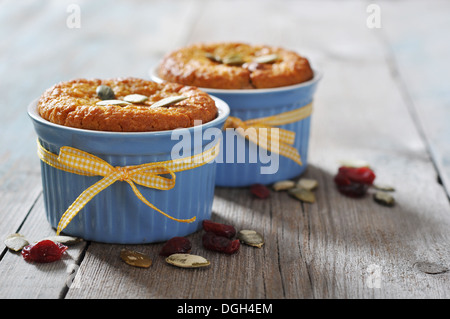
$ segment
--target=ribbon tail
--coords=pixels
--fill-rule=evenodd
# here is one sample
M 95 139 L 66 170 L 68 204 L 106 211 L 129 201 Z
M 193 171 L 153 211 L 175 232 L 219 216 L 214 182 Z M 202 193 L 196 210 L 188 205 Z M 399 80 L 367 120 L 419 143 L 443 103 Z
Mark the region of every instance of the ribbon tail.
M 178 219 L 171 216 L 165 213 L 159 209 L 149 202 L 147 200 L 139 191 L 136 186 L 132 181 L 129 181 L 127 180 L 128 183 L 132 188 L 136 196 L 144 203 L 148 206 L 157 211 L 168 218 L 178 222 L 190 223 L 196 220 L 196 218 L 195 216 L 189 219 Z
M 118 180 L 117 174 L 112 174 L 105 177 L 99 181 L 82 192 L 66 211 L 64 213 L 60 219 L 58 225 L 56 234 L 59 235 L 62 230 L 66 228 L 71 221 L 86 204 L 94 197 L 103 190 L 110 186 L 112 184 Z

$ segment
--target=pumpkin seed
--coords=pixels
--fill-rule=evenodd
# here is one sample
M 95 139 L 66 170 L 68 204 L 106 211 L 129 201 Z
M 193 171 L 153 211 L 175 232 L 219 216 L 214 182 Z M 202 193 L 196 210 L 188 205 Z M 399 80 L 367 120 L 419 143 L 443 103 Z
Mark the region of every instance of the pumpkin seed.
M 273 184 L 272 187 L 275 191 L 280 191 L 289 189 L 294 187 L 295 186 L 295 182 L 288 180 L 282 180 L 284 181 L 280 181 Z
M 265 64 L 268 63 L 272 63 L 278 60 L 279 58 L 280 57 L 276 54 L 271 54 L 267 55 L 259 56 L 253 59 L 253 62 Z
M 297 186 L 297 187 L 310 191 L 311 191 L 315 190 L 318 186 L 318 184 L 317 180 L 304 178 L 302 178 L 298 181 Z
M 240 54 L 234 54 L 228 56 L 223 59 L 223 63 L 227 65 L 235 66 L 239 66 L 245 63 L 245 62 Z
M 95 104 L 104 106 L 107 105 L 115 105 L 122 106 L 131 105 L 131 103 L 122 100 L 118 100 L 114 99 L 112 100 L 105 100 L 97 102 L 97 103 Z
M 205 267 L 210 265 L 210 262 L 208 260 L 201 256 L 189 254 L 183 254 L 177 253 L 169 256 L 165 259 L 167 263 L 178 267 L 185 268 L 196 268 Z
M 214 62 L 221 63 L 222 63 L 222 61 L 220 57 L 214 55 L 214 54 L 207 52 L 205 53 L 205 57 Z
M 132 266 L 143 268 L 149 268 L 152 264 L 152 260 L 146 255 L 139 252 L 123 249 L 120 254 L 121 259 L 126 263 Z
M 142 103 L 149 99 L 148 98 L 148 97 L 144 95 L 138 94 L 132 94 L 125 96 L 123 100 L 130 103 Z
M 262 235 L 253 230 L 240 230 L 237 235 L 237 238 L 242 242 L 250 246 L 261 248 L 264 244 L 264 240 Z
M 380 191 L 391 192 L 395 191 L 395 188 L 391 186 L 387 185 L 374 184 L 373 187 L 378 190 Z
M 51 236 L 44 239 L 49 240 L 56 242 L 66 245 L 70 245 L 78 243 L 82 241 L 82 239 L 77 237 L 68 236 L 62 235 L 58 235 L 54 236 Z
M 188 98 L 184 96 L 171 96 L 160 100 L 156 102 L 151 105 L 152 108 L 156 107 L 160 107 L 169 106 L 173 104 L 175 104 Z
M 357 168 L 366 167 L 370 167 L 370 164 L 366 161 L 358 159 L 350 159 L 348 160 L 341 160 L 340 163 L 342 166 L 349 167 Z
M 392 206 L 395 204 L 395 200 L 393 196 L 388 193 L 380 191 L 378 191 L 374 193 L 373 197 L 375 201 L 376 202 L 382 205 L 387 206 Z
M 101 85 L 96 88 L 96 92 L 100 99 L 103 100 L 112 100 L 116 98 L 114 92 L 111 87 L 110 87 L 106 85 Z
M 290 195 L 294 197 L 303 202 L 313 203 L 316 201 L 315 194 L 311 191 L 298 187 L 294 187 L 296 188 L 289 189 L 288 191 Z
M 4 244 L 10 249 L 14 251 L 18 251 L 22 250 L 22 248 L 30 244 L 29 243 L 29 242 L 23 235 L 16 233 L 10 235 L 4 240 Z

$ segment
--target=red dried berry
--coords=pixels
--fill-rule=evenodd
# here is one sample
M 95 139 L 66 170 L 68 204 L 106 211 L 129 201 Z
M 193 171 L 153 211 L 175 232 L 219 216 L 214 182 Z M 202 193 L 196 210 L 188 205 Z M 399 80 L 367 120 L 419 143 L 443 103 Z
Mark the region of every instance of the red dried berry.
M 203 225 L 203 229 L 207 232 L 212 232 L 219 236 L 223 236 L 228 238 L 232 238 L 236 235 L 236 231 L 234 227 L 233 226 L 219 223 L 213 222 L 209 220 L 203 220 L 202 225 Z
M 350 181 L 363 184 L 372 185 L 373 182 L 376 176 L 375 175 L 373 171 L 368 167 L 358 167 L 360 168 L 348 167 L 343 166 L 339 168 L 339 173 L 343 173 Z
M 42 263 L 47 263 L 56 261 L 60 259 L 62 255 L 68 248 L 68 247 L 60 243 L 54 242 L 50 240 L 43 240 L 33 244 L 31 244 L 23 248 L 21 253 L 23 257 L 26 261 Z
M 361 197 L 365 195 L 369 187 L 373 182 L 376 176 L 370 168 L 366 167 L 355 168 L 342 166 L 338 169 L 338 174 L 335 176 L 334 181 L 337 186 L 338 190 L 343 194 L 350 197 Z
M 225 237 L 217 235 L 211 232 L 208 232 L 204 234 L 202 239 L 203 245 L 206 249 L 223 253 L 228 254 L 234 254 L 239 250 L 240 246 L 240 242 L 238 239 L 234 240 L 231 240 Z
M 261 199 L 265 199 L 269 197 L 270 195 L 270 191 L 265 185 L 261 184 L 253 184 L 252 186 L 251 184 L 250 190 L 253 195 Z
M 182 237 L 173 237 L 166 242 L 162 248 L 160 252 L 161 257 L 162 256 L 166 256 L 166 257 L 176 253 L 190 253 L 191 249 L 191 243 L 188 238 Z

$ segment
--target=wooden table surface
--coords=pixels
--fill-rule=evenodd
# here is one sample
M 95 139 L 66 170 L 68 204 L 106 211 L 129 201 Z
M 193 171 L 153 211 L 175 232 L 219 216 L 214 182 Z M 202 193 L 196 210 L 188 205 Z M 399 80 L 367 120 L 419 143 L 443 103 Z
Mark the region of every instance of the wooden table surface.
M 324 74 L 315 98 L 307 172 L 303 176 L 319 180 L 315 204 L 300 203 L 285 192 L 272 192 L 268 200 L 254 199 L 247 188 L 216 188 L 211 220 L 233 224 L 237 229 L 250 228 L 264 234 L 266 244 L 260 249 L 243 246 L 238 254 L 230 256 L 207 251 L 201 247 L 201 231 L 188 236 L 194 246 L 193 252 L 209 258 L 212 265 L 206 269 L 184 270 L 167 265 L 158 253 L 163 244 L 121 245 L 86 242 L 71 246 L 62 260 L 48 264 L 28 263 L 4 246 L 0 252 L 0 298 L 143 298 L 208 299 L 387 298 L 450 298 L 450 127 L 449 55 L 450 5 L 448 1 L 405 1 L 271 1 L 267 0 L 153 1 L 88 1 L 76 0 L 4 1 L 0 3 L 0 112 L 2 120 L 0 142 L 0 239 L 18 231 L 31 240 L 38 240 L 55 233 L 46 221 L 43 203 L 39 160 L 36 154 L 36 135 L 26 112 L 27 105 L 47 88 L 60 81 L 78 78 L 129 76 L 148 78 L 148 71 L 168 51 L 194 42 L 233 41 L 279 45 L 306 55 Z M 342 159 L 362 159 L 369 162 L 377 174 L 376 182 L 395 186 L 395 207 L 385 207 L 375 203 L 369 195 L 361 199 L 352 199 L 339 194 L 333 180 Z M 153 264 L 149 269 L 131 267 L 120 260 L 119 253 L 124 246 L 152 256 Z

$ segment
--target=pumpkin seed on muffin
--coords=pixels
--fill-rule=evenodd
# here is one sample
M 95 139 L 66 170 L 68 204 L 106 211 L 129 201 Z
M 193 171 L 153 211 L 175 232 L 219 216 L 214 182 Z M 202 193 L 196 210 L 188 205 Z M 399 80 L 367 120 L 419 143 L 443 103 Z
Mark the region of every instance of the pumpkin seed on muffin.
M 143 95 L 139 94 L 131 94 L 124 97 L 124 101 L 131 103 L 142 103 L 148 100 L 148 96 Z

